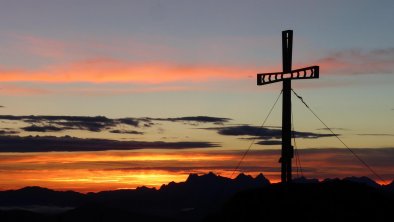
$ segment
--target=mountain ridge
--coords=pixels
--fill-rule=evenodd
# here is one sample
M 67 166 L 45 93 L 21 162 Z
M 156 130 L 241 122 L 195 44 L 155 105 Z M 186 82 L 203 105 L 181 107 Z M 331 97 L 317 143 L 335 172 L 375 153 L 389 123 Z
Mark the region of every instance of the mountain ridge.
M 293 184 L 287 185 L 278 183 L 273 185 L 262 173 L 254 177 L 243 173 L 232 179 L 211 173 L 201 175 L 191 173 L 184 182 L 172 182 L 162 185 L 159 189 L 142 186 L 132 190 L 120 190 L 93 192 L 84 194 L 73 191 L 57 191 L 36 186 L 23 188 L 16 190 L 0 191 L 0 221 L 6 221 L 3 217 L 16 219 L 11 221 L 24 221 L 12 216 L 14 211 L 21 215 L 32 215 L 39 221 L 54 221 L 53 215 L 63 218 L 62 221 L 83 221 L 82 218 L 97 218 L 96 213 L 100 212 L 109 221 L 123 221 L 122 218 L 140 218 L 136 221 L 201 221 L 218 212 L 230 203 L 235 201 L 235 206 L 239 195 L 258 190 L 256 197 L 265 192 L 268 198 L 275 193 L 286 192 L 287 189 L 293 189 L 297 197 L 297 192 L 303 193 L 307 196 L 311 194 L 308 190 L 326 198 L 326 194 L 331 192 L 329 186 L 338 189 L 348 189 L 350 193 L 361 190 L 365 195 L 380 198 L 381 193 L 394 198 L 394 181 L 389 184 L 382 186 L 367 177 L 352 177 L 340 179 L 336 178 L 319 181 L 317 179 L 295 178 Z M 117 215 L 115 220 L 111 220 L 111 215 Z M 221 218 L 220 214 L 216 214 L 216 218 Z M 267 199 L 261 196 L 262 200 Z

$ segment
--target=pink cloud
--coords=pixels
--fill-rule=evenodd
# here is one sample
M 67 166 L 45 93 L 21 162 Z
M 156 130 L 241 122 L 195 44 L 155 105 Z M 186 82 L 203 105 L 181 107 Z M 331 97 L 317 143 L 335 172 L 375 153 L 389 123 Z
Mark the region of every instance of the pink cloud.
M 70 46 L 65 42 L 58 40 L 30 35 L 13 35 L 18 41 L 18 45 L 15 47 L 22 51 L 34 55 L 46 58 L 61 58 L 65 56 L 67 48 Z
M 53 92 L 51 90 L 45 89 L 40 88 L 19 86 L 11 85 L 2 85 L 0 89 L 0 95 L 15 95 L 20 96 L 33 95 L 48 94 Z
M 5 68 L 7 65 L 0 66 L 0 82 L 7 83 L 25 82 L 55 84 L 83 83 L 100 84 L 113 83 L 117 84 L 130 83 L 138 86 L 133 88 L 99 89 L 81 87 L 72 91 L 90 94 L 130 93 L 139 92 L 177 91 L 198 90 L 231 90 L 238 89 L 242 91 L 262 90 L 261 87 L 251 88 L 249 84 L 255 82 L 256 73 L 281 71 L 281 65 L 280 61 L 273 63 L 265 62 L 262 67 L 245 63 L 245 58 L 256 59 L 243 51 L 245 47 L 249 49 L 255 47 L 260 41 L 267 45 L 272 44 L 273 39 L 243 38 L 211 39 L 207 47 L 198 48 L 191 57 L 196 59 L 196 64 L 182 61 L 182 56 L 189 55 L 178 49 L 151 39 L 146 42 L 134 39 L 91 40 L 66 41 L 30 35 L 17 35 L 13 37 L 20 41 L 19 50 L 23 50 L 30 56 L 42 57 L 45 64 L 38 68 Z M 388 74 L 394 73 L 394 48 L 366 51 L 360 50 L 346 50 L 335 52 L 314 61 L 303 64 L 294 64 L 293 68 L 312 65 L 320 65 L 321 75 Z M 33 94 L 59 92 L 71 92 L 66 89 L 52 89 L 48 90 L 19 87 L 3 87 L 2 93 L 6 92 L 10 94 Z M 318 82 L 296 81 L 296 86 L 304 88 L 336 87 L 352 83 L 340 83 L 333 81 Z M 209 60 L 221 56 L 224 58 L 236 55 L 241 55 L 237 63 L 227 65 L 229 60 Z M 220 84 L 223 80 L 234 82 L 230 85 Z M 131 60 L 114 59 L 131 56 Z M 247 81 L 247 84 L 239 82 L 239 80 Z M 262 56 L 271 55 L 266 52 Z M 207 53 L 207 57 L 200 56 Z M 205 61 L 198 61 L 199 58 Z M 180 82 L 189 84 L 180 84 Z
M 383 49 L 367 51 L 357 50 L 346 50 L 333 53 L 327 56 L 317 60 L 315 63 L 321 67 L 321 72 L 333 74 L 351 75 L 358 74 L 394 74 L 394 48 L 389 48 L 387 49 Z

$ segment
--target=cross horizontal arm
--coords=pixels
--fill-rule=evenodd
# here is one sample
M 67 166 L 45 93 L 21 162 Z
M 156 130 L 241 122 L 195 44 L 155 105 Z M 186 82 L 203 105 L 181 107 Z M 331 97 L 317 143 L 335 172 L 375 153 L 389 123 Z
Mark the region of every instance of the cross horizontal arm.
M 267 73 L 257 74 L 257 85 L 264 85 L 282 81 L 285 79 L 306 79 L 319 78 L 319 66 L 313 66 L 304 68 L 301 69 L 293 70 L 289 73 L 280 72 L 272 73 Z

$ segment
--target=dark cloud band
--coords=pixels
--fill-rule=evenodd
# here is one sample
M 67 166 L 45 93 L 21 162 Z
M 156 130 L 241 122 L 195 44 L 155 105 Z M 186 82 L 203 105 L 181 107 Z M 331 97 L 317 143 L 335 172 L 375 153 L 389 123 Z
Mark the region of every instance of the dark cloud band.
M 110 133 L 119 134 L 130 134 L 141 135 L 145 134 L 143 132 L 131 130 L 111 130 Z
M 231 120 L 228 118 L 204 116 L 176 117 L 178 118 L 153 118 L 149 117 L 135 118 L 128 117 L 128 118 L 111 119 L 104 116 L 33 116 L 35 115 L 27 116 L 0 115 L 0 120 L 21 121 L 32 125 L 20 129 L 29 132 L 56 132 L 68 130 L 84 130 L 94 132 L 100 132 L 106 130 L 114 130 L 121 125 L 140 128 L 143 127 L 150 127 L 154 125 L 154 121 L 159 121 L 180 122 L 194 124 L 205 123 L 222 124 Z
M 133 127 L 137 127 L 144 126 L 144 127 L 151 126 L 151 120 L 144 118 L 131 118 L 111 119 L 104 116 L 92 116 L 94 117 L 86 116 L 22 116 L 4 115 L 0 115 L 1 120 L 21 121 L 23 122 L 33 124 L 30 126 L 22 128 L 23 130 L 31 132 L 54 132 L 68 130 L 85 130 L 94 132 L 98 132 L 110 129 L 119 125 L 122 124 L 128 125 Z
M 249 136 L 253 139 L 262 140 L 256 143 L 258 144 L 263 145 L 277 145 L 281 142 L 277 140 L 281 138 L 282 134 L 282 130 L 277 128 L 269 128 L 261 127 L 246 125 L 239 125 L 237 126 L 230 126 L 220 127 L 204 128 L 202 129 L 216 130 L 218 134 L 228 136 Z M 330 134 L 326 134 L 307 132 L 302 132 L 296 131 L 294 135 L 298 138 L 311 139 L 315 139 L 323 137 L 330 137 L 335 135 Z
M 207 123 L 222 124 L 228 122 L 233 119 L 220 117 L 201 116 L 188 116 L 190 117 L 186 117 L 168 118 L 151 118 L 151 120 L 161 121 L 180 122 L 203 123 Z
M 67 136 L 62 137 L 44 136 L 46 137 L 32 136 L 25 137 L 15 136 L 0 136 L 0 152 L 67 152 L 90 151 L 122 150 L 151 149 L 180 149 L 203 148 L 209 148 L 218 147 L 218 144 L 209 142 L 171 142 L 155 141 L 151 142 L 147 141 L 122 141 L 106 139 L 94 139 L 90 138 L 86 139 Z

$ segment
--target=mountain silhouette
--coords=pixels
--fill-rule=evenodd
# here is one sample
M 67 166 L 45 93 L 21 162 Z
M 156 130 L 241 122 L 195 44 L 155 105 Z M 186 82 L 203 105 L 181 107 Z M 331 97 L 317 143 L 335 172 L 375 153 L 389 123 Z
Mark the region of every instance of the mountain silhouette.
M 60 221 L 64 222 L 73 221 L 145 221 L 221 221 L 225 220 L 236 221 L 242 217 L 249 217 L 238 213 L 242 210 L 252 216 L 256 213 L 265 215 L 268 219 L 275 219 L 267 210 L 275 212 L 280 209 L 280 205 L 275 198 L 284 198 L 287 194 L 291 200 L 288 207 L 300 210 L 301 206 L 323 213 L 312 207 L 323 206 L 327 209 L 331 209 L 339 214 L 343 212 L 337 207 L 333 207 L 336 200 L 342 203 L 342 207 L 357 206 L 366 201 L 366 206 L 380 202 L 376 205 L 384 212 L 386 208 L 379 206 L 384 203 L 393 208 L 394 182 L 383 187 L 366 177 L 324 180 L 326 181 L 320 182 L 316 179 L 296 178 L 291 186 L 285 186 L 281 184 L 273 184 L 261 174 L 255 177 L 243 174 L 239 174 L 236 178 L 232 179 L 209 173 L 204 175 L 190 174 L 186 181 L 177 183 L 173 182 L 163 185 L 159 189 L 144 187 L 139 187 L 133 190 L 117 190 L 83 194 L 72 191 L 56 191 L 39 187 L 26 187 L 18 190 L 0 191 L 0 221 Z M 307 211 L 309 216 L 317 216 L 317 213 Z M 275 203 L 279 209 L 274 209 Z M 233 215 L 229 219 L 226 215 Z M 374 207 L 373 212 L 378 212 Z M 344 202 L 350 206 L 344 206 Z

